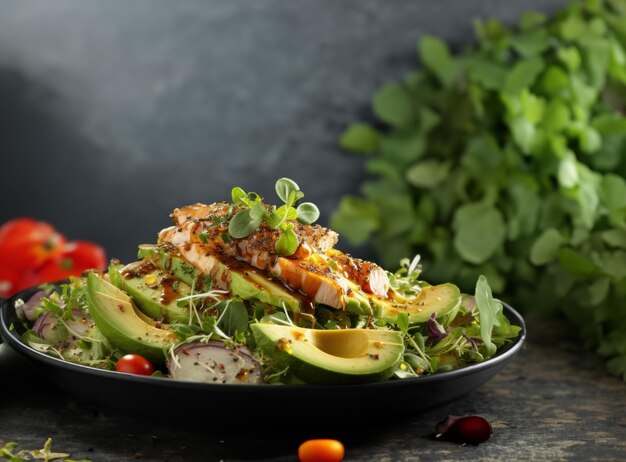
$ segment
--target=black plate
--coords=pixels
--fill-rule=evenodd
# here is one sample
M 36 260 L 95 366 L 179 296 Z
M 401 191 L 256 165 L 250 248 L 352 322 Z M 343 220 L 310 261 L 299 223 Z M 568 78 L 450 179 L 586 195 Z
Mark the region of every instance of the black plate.
M 209 384 L 175 381 L 171 379 L 128 375 L 67 362 L 34 350 L 20 339 L 21 323 L 15 321 L 14 299 L 26 299 L 38 289 L 28 289 L 10 299 L 0 302 L 0 335 L 9 346 L 37 363 L 45 371 L 42 375 L 60 387 L 82 398 L 105 405 L 146 414 L 163 414 L 163 403 L 169 403 L 168 412 L 179 410 L 207 415 L 239 415 L 243 412 L 276 414 L 277 404 L 282 409 L 306 409 L 308 413 L 328 412 L 331 408 L 341 409 L 343 414 L 396 414 L 413 413 L 436 407 L 465 395 L 490 379 L 512 360 L 521 348 L 526 336 L 525 320 L 512 308 L 505 304 L 504 312 L 511 323 L 522 327 L 519 337 L 499 351 L 497 355 L 481 363 L 470 365 L 457 370 L 422 377 L 365 384 L 333 386 L 325 385 L 247 385 Z M 15 330 L 8 329 L 14 323 Z

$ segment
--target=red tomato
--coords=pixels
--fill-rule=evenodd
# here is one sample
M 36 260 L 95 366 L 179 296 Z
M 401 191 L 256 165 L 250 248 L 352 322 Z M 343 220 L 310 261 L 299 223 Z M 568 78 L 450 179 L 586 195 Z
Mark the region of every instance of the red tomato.
M 106 266 L 106 256 L 103 248 L 93 243 L 85 241 L 77 241 L 66 244 L 65 249 L 59 257 L 44 264 L 36 273 L 39 279 L 39 283 L 44 282 L 52 282 L 68 278 L 71 276 L 78 276 L 88 269 L 96 269 L 103 270 Z
M 139 375 L 152 375 L 154 372 L 154 368 L 150 362 L 145 358 L 136 354 L 127 354 L 118 360 L 116 364 L 116 371 Z
M 31 270 L 29 271 L 22 272 L 20 277 L 15 287 L 14 293 L 40 284 L 47 281 L 42 280 L 36 270 Z M 49 282 L 54 282 L 53 280 Z
M 300 462 L 341 462 L 345 455 L 345 450 L 343 445 L 340 441 L 331 439 L 312 439 L 301 444 L 298 450 L 298 455 Z
M 47 223 L 27 218 L 18 218 L 5 223 L 0 228 L 0 267 L 8 268 L 17 271 L 23 271 L 36 268 L 40 266 L 49 259 L 53 258 L 62 252 L 65 238 Z
M 19 289 L 20 273 L 4 267 L 0 266 L 0 297 L 8 297 L 16 293 Z

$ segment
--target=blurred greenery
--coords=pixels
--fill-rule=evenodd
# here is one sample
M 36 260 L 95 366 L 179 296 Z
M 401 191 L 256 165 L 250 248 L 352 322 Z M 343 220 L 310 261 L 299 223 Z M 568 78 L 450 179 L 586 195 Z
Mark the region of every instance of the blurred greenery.
M 344 150 L 367 155 L 366 168 L 372 177 L 361 186 L 361 195 L 343 197 L 330 224 L 354 244 L 370 242 L 386 266 L 392 268 L 401 258 L 420 252 L 425 263 L 425 278 L 435 282 L 454 281 L 470 291 L 480 273 L 487 276 L 495 292 L 522 309 L 551 314 L 560 309 L 579 330 L 584 343 L 608 358 L 608 370 L 626 380 L 626 124 L 626 0 L 593 0 L 573 3 L 550 19 L 539 13 L 526 13 L 514 28 L 493 20 L 475 21 L 476 45 L 456 55 L 437 37 L 422 37 L 417 48 L 423 67 L 408 74 L 402 81 L 385 83 L 373 96 L 372 107 L 377 123 L 358 122 L 348 127 L 338 142 Z

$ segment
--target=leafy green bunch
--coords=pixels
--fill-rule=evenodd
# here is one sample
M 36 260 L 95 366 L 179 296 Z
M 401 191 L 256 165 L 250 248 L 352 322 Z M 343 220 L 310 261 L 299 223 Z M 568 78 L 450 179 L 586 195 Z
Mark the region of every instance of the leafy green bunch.
M 539 13 L 526 13 L 515 29 L 493 20 L 475 22 L 477 45 L 455 56 L 444 42 L 434 37 L 423 37 L 418 46 L 423 68 L 408 74 L 403 81 L 384 84 L 373 96 L 373 110 L 380 124 L 354 123 L 341 135 L 340 144 L 344 149 L 367 155 L 367 169 L 375 178 L 361 185 L 362 196 L 344 196 L 330 224 L 355 244 L 370 241 L 386 265 L 393 265 L 404 255 L 420 252 L 426 264 L 425 278 L 436 281 L 456 281 L 467 290 L 481 273 L 489 278 L 494 290 L 524 309 L 536 309 L 546 313 L 559 308 L 578 326 L 585 341 L 607 357 L 610 372 L 626 377 L 626 172 L 626 0 L 593 0 L 573 3 L 550 19 Z
M 264 221 L 271 229 L 278 229 L 283 232 L 275 245 L 276 253 L 281 256 L 288 256 L 293 254 L 299 245 L 297 236 L 293 230 L 294 226 L 293 221 L 296 220 L 304 224 L 312 224 L 319 218 L 320 212 L 315 204 L 308 202 L 300 203 L 297 207 L 293 206 L 305 196 L 296 183 L 288 178 L 280 178 L 275 185 L 275 191 L 284 204 L 279 207 L 265 205 L 259 195 L 253 192 L 246 193 L 242 188 L 238 187 L 233 188 L 231 193 L 233 205 L 245 207 L 234 215 L 229 224 L 228 233 L 232 238 L 245 238 L 257 230 Z

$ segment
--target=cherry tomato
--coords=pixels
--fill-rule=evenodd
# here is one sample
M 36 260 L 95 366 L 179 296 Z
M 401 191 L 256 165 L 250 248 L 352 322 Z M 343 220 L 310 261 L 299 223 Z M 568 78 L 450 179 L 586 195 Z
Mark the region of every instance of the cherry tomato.
M 49 261 L 36 271 L 39 278 L 39 283 L 44 282 L 52 282 L 68 278 L 71 276 L 78 276 L 88 269 L 98 269 L 103 270 L 106 266 L 106 256 L 104 250 L 99 246 L 93 243 L 85 241 L 77 241 L 66 244 L 63 253 L 57 258 Z
M 298 455 L 300 462 L 341 462 L 345 455 L 345 450 L 343 445 L 340 441 L 331 439 L 312 439 L 301 444 L 298 450 Z
M 0 228 L 0 266 L 17 271 L 23 271 L 39 267 L 45 262 L 61 253 L 66 239 L 50 225 L 44 222 L 26 218 L 18 218 L 5 223 Z
M 127 354 L 118 360 L 116 364 L 116 371 L 139 375 L 152 375 L 154 372 L 154 368 L 148 360 L 142 356 L 135 354 Z

